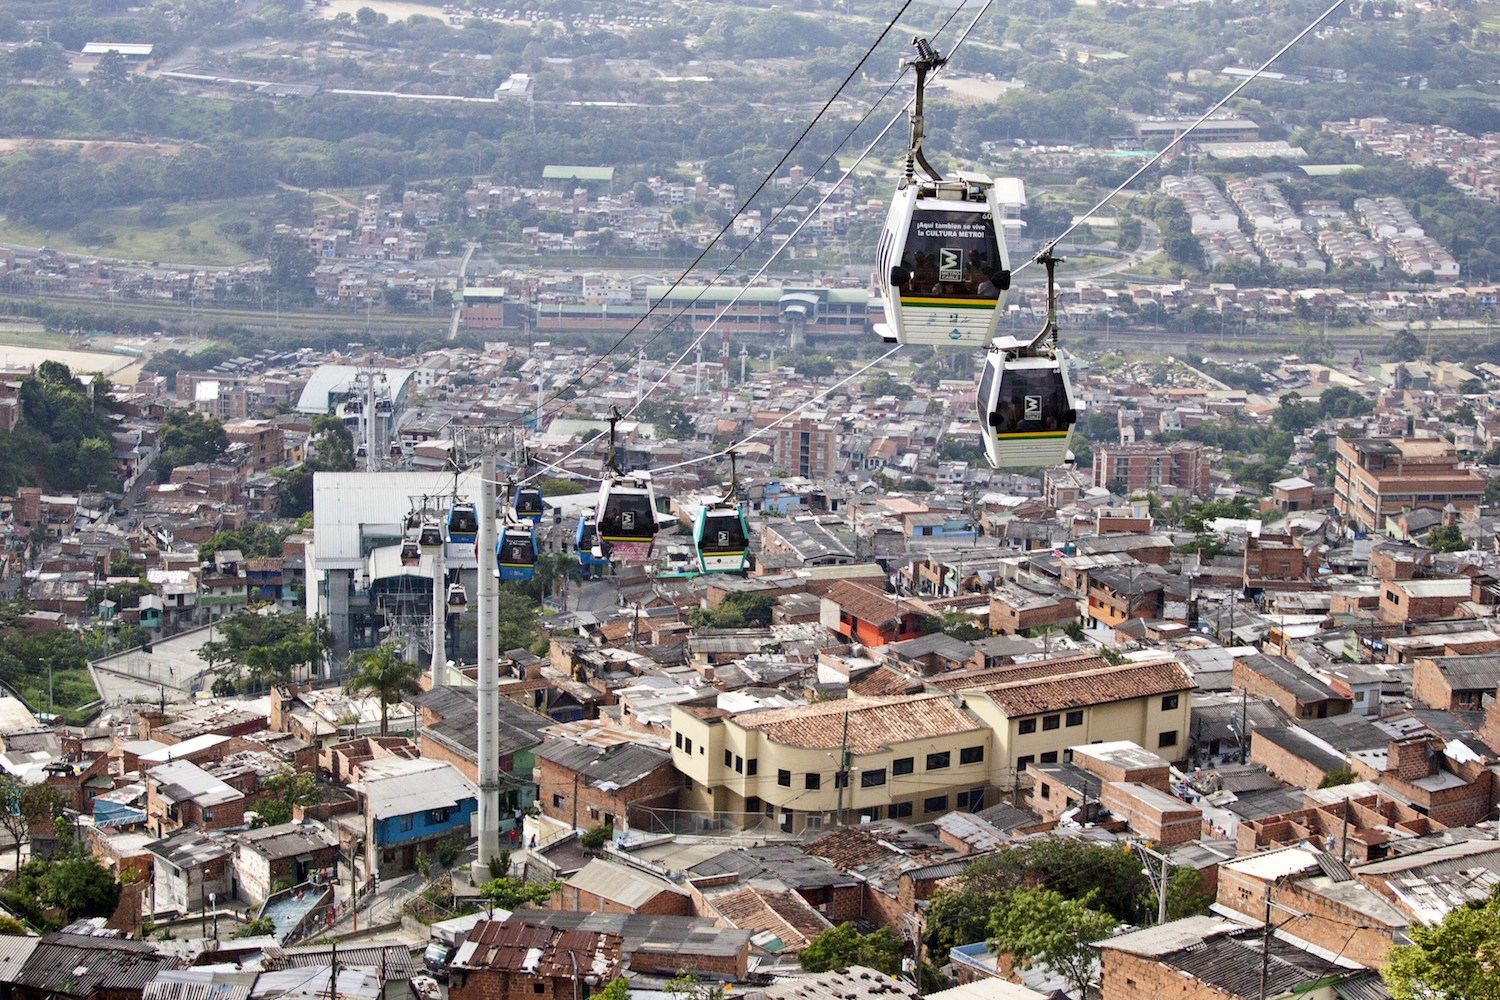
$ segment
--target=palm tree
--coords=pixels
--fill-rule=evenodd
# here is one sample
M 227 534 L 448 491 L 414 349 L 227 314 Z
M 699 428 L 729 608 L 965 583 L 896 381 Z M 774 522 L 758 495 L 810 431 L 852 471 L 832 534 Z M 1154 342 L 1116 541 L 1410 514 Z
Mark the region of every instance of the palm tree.
M 352 694 L 373 694 L 379 698 L 381 710 L 380 733 L 382 737 L 388 735 L 387 709 L 389 704 L 400 700 L 403 694 L 416 693 L 421 690 L 418 681 L 422 672 L 420 666 L 402 659 L 403 645 L 396 641 L 388 641 L 374 648 L 359 651 L 350 657 L 357 670 L 346 683 L 345 690 Z

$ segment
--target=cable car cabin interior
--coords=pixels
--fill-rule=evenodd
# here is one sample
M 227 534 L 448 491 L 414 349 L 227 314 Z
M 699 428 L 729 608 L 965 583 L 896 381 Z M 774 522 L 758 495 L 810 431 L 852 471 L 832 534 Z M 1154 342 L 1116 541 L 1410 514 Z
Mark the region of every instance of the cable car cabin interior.
M 448 512 L 447 525 L 449 541 L 456 543 L 471 543 L 475 541 L 478 529 L 478 523 L 474 504 L 454 504 Z
M 463 611 L 467 606 L 468 602 L 466 590 L 461 584 L 455 583 L 450 585 L 447 590 L 447 604 L 450 611 Z
M 443 543 L 443 539 L 441 529 L 436 521 L 424 521 L 421 526 L 418 540 L 421 548 L 432 549 L 440 547 Z
M 415 539 L 407 539 L 402 542 L 400 553 L 400 560 L 403 566 L 414 567 L 420 564 L 420 547 Z
M 622 476 L 617 478 L 606 478 L 601 484 L 596 510 L 597 528 L 601 553 L 606 559 L 645 560 L 649 557 L 656 530 L 654 494 L 648 479 L 635 476 Z
M 1061 359 L 1047 354 L 1020 354 L 993 348 L 988 354 L 976 397 L 987 460 L 995 468 L 1050 466 L 1063 464 L 1067 457 L 1070 431 L 1077 418 L 1074 397 Z
M 907 179 L 894 195 L 878 249 L 877 267 L 885 319 L 876 329 L 885 341 L 906 344 L 976 348 L 986 346 L 996 331 L 1010 283 L 1010 268 L 993 181 L 986 175 L 958 173 L 950 180 Z
M 503 527 L 496 551 L 499 578 L 503 580 L 528 581 L 532 579 L 537 556 L 534 534 L 530 525 L 508 524 Z
M 748 562 L 749 539 L 748 530 L 741 510 L 736 506 L 701 507 L 695 521 L 694 544 L 702 572 L 743 572 Z
M 522 487 L 517 491 L 514 509 L 518 517 L 539 522 L 544 512 L 543 497 L 540 489 L 532 487 Z

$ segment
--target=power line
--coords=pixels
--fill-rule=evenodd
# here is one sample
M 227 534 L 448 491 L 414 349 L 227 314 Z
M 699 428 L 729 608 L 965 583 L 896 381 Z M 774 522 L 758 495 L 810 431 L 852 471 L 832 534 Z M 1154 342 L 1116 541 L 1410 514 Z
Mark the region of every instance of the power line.
M 781 157 L 763 177 L 756 187 L 714 237 L 703 249 L 689 266 L 677 276 L 667 290 L 668 295 L 675 290 L 729 231 L 754 200 L 774 178 L 796 149 L 807 137 L 915 0 L 904 0 L 902 6 L 884 27 L 853 68 Z M 623 345 L 656 310 L 648 307 L 647 312 L 617 339 L 605 353 L 588 364 L 570 381 L 554 393 L 550 402 L 581 382 L 584 377 Z

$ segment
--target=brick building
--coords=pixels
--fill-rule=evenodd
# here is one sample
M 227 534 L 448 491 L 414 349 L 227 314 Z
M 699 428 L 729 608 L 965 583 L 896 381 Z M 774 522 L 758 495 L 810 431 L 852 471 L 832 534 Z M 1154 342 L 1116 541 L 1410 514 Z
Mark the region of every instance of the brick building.
M 1235 657 L 1232 675 L 1234 685 L 1255 695 L 1271 699 L 1288 715 L 1295 719 L 1323 718 L 1351 712 L 1353 699 L 1340 693 L 1314 675 L 1305 672 L 1286 660 L 1257 653 Z
M 552 738 L 534 751 L 539 799 L 544 815 L 582 828 L 600 824 L 616 826 L 632 805 L 675 808 L 680 780 L 667 751 L 638 743 L 618 743 L 606 747 L 578 741 Z
M 1437 620 L 1455 617 L 1459 606 L 1471 600 L 1473 595 L 1473 583 L 1466 576 L 1452 579 L 1427 579 L 1398 581 L 1394 580 L 1382 583 L 1378 615 L 1381 621 L 1393 623 L 1406 623 Z
M 693 899 L 688 891 L 660 877 L 623 863 L 616 863 L 600 858 L 595 858 L 564 882 L 563 887 L 550 898 L 549 908 L 560 911 L 690 916 L 693 912 Z
M 1500 655 L 1427 656 L 1416 658 L 1413 668 L 1412 694 L 1417 701 L 1432 708 L 1451 711 L 1482 711 L 1485 697 L 1494 694 L 1500 683 Z
M 1339 438 L 1336 443 L 1334 490 L 1334 508 L 1356 527 L 1368 531 L 1384 531 L 1387 517 L 1417 508 L 1441 509 L 1451 504 L 1462 513 L 1474 513 L 1483 499 L 1486 479 L 1459 463 L 1455 447 L 1443 439 L 1362 438 L 1353 440 Z
M 479 922 L 472 930 L 450 965 L 449 1000 L 573 1000 L 583 977 L 590 977 L 593 988 L 602 988 L 620 973 L 623 938 L 617 933 L 579 930 L 541 925 L 522 919 Z
M 1201 442 L 1179 441 L 1168 444 L 1140 443 L 1098 445 L 1094 453 L 1093 486 L 1116 489 L 1126 496 L 1163 486 L 1171 486 L 1204 497 L 1212 492 L 1211 466 L 1206 457 Z
M 1158 788 L 1139 782 L 1111 782 L 1104 783 L 1100 801 L 1114 816 L 1125 821 L 1131 830 L 1151 841 L 1170 847 L 1197 840 L 1201 832 L 1203 816 L 1199 809 Z
M 997 586 L 990 596 L 989 611 L 989 628 L 1002 635 L 1010 635 L 1036 628 L 1059 626 L 1079 619 L 1078 599 L 1062 590 L 1038 584 L 1005 583 Z

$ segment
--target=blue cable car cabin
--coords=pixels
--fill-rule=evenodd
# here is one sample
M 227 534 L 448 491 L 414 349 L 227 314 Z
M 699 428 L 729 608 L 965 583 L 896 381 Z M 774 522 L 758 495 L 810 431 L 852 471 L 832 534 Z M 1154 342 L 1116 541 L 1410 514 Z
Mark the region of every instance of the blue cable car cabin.
M 496 546 L 496 557 L 500 580 L 527 581 L 532 580 L 537 558 L 537 550 L 532 526 L 515 523 L 506 523 L 501 530 L 501 534 Z
M 596 525 L 591 514 L 586 513 L 580 515 L 575 535 L 580 568 L 589 576 L 598 575 L 602 569 L 609 566 L 610 561 L 595 553 L 595 549 L 598 544 Z
M 455 503 L 449 510 L 447 520 L 448 540 L 453 543 L 472 543 L 477 539 L 478 523 L 474 505 L 469 503 Z
M 514 507 L 517 517 L 535 522 L 539 522 L 543 515 L 544 509 L 543 497 L 540 489 L 535 487 L 521 487 L 517 490 Z
M 718 504 L 700 508 L 695 519 L 694 530 L 694 546 L 701 571 L 705 573 L 732 572 L 744 572 L 748 567 L 749 531 L 742 511 L 737 505 Z

